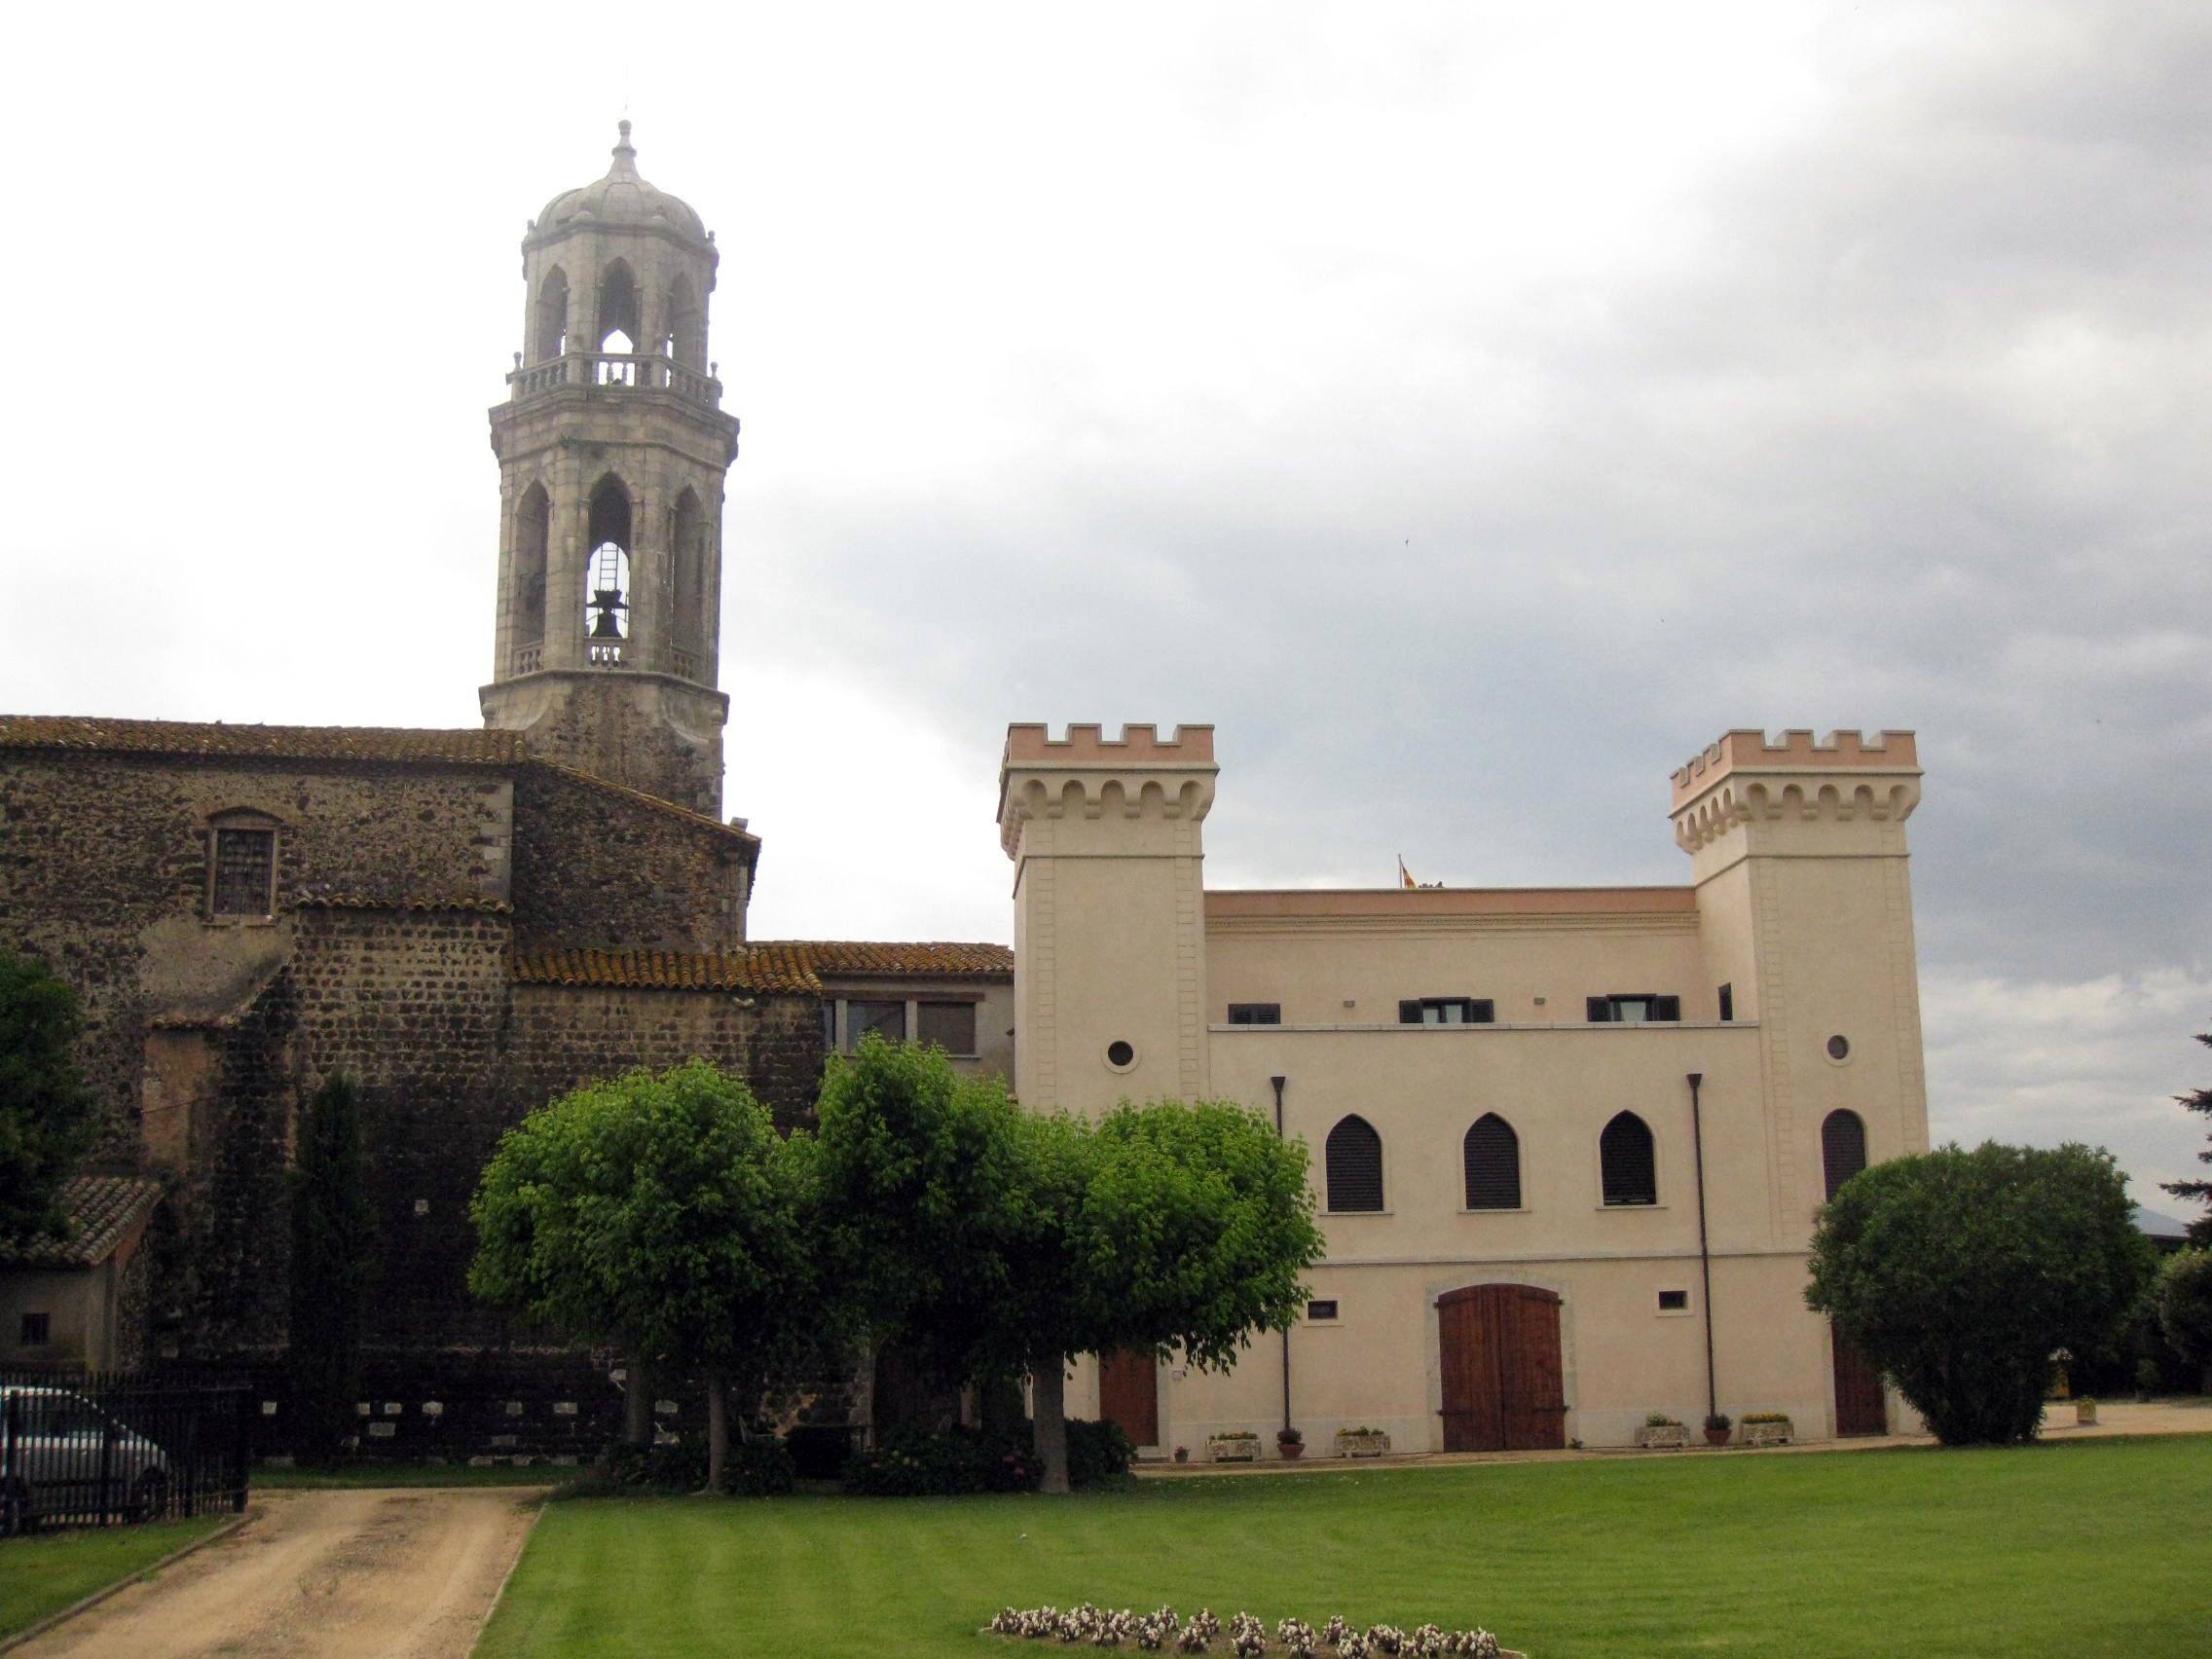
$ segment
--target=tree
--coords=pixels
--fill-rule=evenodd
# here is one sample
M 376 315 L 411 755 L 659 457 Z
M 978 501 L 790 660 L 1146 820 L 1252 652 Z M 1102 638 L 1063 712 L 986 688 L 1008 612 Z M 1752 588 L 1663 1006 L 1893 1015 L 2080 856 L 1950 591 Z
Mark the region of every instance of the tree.
M 2176 1252 L 2160 1265 L 2154 1291 L 2158 1322 L 2167 1343 L 2184 1360 L 2201 1369 L 2205 1390 L 2212 1393 L 2212 1249 L 2193 1248 Z
M 1988 1143 L 1969 1153 L 1955 1145 L 1873 1166 L 1849 1180 L 1824 1209 L 1814 1237 L 1807 1301 L 1897 1383 L 1944 1444 L 2009 1443 L 2034 1437 L 2057 1349 L 2092 1354 L 2108 1345 L 2150 1272 L 2151 1247 L 2134 1227 L 2124 1180 L 2108 1153 L 2076 1145 L 2046 1151 Z
M 1285 1328 L 1304 1303 L 1300 1273 L 1321 1254 L 1302 1143 L 1283 1143 L 1264 1120 L 1238 1106 L 1218 1103 L 1124 1105 L 1095 1124 L 1062 1115 L 1023 1113 L 996 1083 L 961 1080 L 941 1054 L 866 1042 L 852 1060 L 833 1062 L 819 1104 L 822 1192 L 836 1259 L 861 1294 L 867 1329 L 879 1340 L 908 1343 L 948 1382 L 1031 1375 L 1037 1442 L 1047 1491 L 1067 1491 L 1063 1365 L 1076 1354 L 1126 1348 L 1180 1352 L 1191 1363 L 1227 1369 L 1257 1328 Z
M 502 1138 L 470 1209 L 481 1243 L 468 1279 L 473 1293 L 495 1305 L 517 1309 L 580 1341 L 615 1346 L 642 1362 L 699 1369 L 708 1384 L 710 1491 L 719 1491 L 728 1442 L 726 1384 L 739 1382 L 756 1400 L 770 1365 L 803 1346 L 817 1295 L 806 1222 L 813 1161 L 807 1137 L 779 1138 L 768 1113 L 743 1083 L 699 1060 L 657 1075 L 642 1072 L 585 1087 L 535 1112 Z
M 2163 1190 L 2172 1195 L 2212 1205 L 2212 1181 L 2196 1180 L 2163 1183 Z M 2212 1117 L 2212 1088 L 2194 1089 L 2173 1098 L 2187 1110 Z M 2191 1224 L 2188 1235 L 2190 1243 L 2202 1247 L 2212 1247 L 2212 1207 Z M 2197 1154 L 2200 1161 L 2212 1163 L 2212 1143 Z M 2212 1047 L 2212 1032 L 2195 1034 L 2199 1043 Z M 2212 1128 L 2208 1128 L 2208 1142 L 2212 1142 Z
M 69 986 L 40 963 L 0 950 L 0 1238 L 59 1231 L 66 1223 L 54 1201 L 55 1191 L 97 1134 L 92 1098 L 82 1083 L 73 1057 L 79 1025 L 75 995 Z
M 296 1428 L 295 1452 L 311 1463 L 331 1464 L 355 1427 L 363 1316 L 373 1265 L 374 1215 L 366 1192 L 356 1087 L 349 1078 L 334 1073 L 313 1096 L 302 1116 L 291 1190 L 290 1320 L 286 1362 Z

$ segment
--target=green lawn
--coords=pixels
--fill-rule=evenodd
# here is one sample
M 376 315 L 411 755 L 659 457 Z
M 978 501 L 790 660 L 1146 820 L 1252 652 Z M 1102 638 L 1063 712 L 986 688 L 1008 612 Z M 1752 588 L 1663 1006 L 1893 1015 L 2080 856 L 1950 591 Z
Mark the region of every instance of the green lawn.
M 1975 1452 L 1906 1451 L 1822 1456 L 1718 1456 L 1142 1482 L 1135 1491 L 1063 1498 L 695 1500 L 581 1499 L 545 1510 L 481 1647 L 478 1659 L 777 1654 L 822 1659 L 983 1659 L 1058 1644 L 1002 1646 L 975 1633 L 1000 1604 L 1079 1602 L 1304 1616 L 1486 1626 L 1539 1659 L 1661 1655 L 1806 1656 L 2212 1656 L 2212 1535 L 2196 1506 L 2212 1483 L 2212 1436 Z
M 33 1533 L 0 1540 L 0 1640 L 113 1582 L 133 1577 L 168 1554 L 211 1532 L 232 1517 L 226 1514 L 182 1521 Z

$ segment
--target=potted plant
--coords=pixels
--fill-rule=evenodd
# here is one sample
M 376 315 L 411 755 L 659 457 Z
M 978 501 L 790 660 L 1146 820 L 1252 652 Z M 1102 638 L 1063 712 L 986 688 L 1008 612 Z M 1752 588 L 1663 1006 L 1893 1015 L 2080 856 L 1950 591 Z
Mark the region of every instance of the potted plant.
M 1686 1449 L 1688 1444 L 1688 1430 L 1681 1421 L 1664 1413 L 1654 1412 L 1647 1416 L 1644 1425 L 1636 1431 L 1636 1444 L 1642 1449 Z
M 1258 1436 L 1254 1431 L 1242 1430 L 1210 1435 L 1206 1439 L 1206 1452 L 1209 1460 L 1215 1462 L 1254 1461 L 1258 1458 Z
M 1173 1450 L 1173 1460 L 1178 1463 L 1187 1463 L 1190 1456 L 1190 1449 L 1185 1445 L 1177 1445 Z
M 1744 1446 L 1788 1445 L 1793 1437 L 1793 1426 L 1790 1418 L 1785 1413 L 1765 1412 L 1746 1414 L 1741 1420 Z
M 1715 1412 L 1708 1415 L 1703 1421 L 1704 1436 L 1709 1444 L 1715 1447 L 1724 1446 L 1728 1442 L 1733 1424 L 1728 1415 Z
M 1388 1432 L 1362 1426 L 1338 1429 L 1334 1435 L 1336 1455 L 1346 1457 L 1379 1457 L 1388 1453 L 1391 1447 Z
M 2076 1420 L 2079 1426 L 2096 1425 L 2098 1403 L 2094 1397 L 2084 1395 L 2077 1397 L 2075 1401 Z
M 1277 1431 L 1275 1438 L 1280 1456 L 1286 1460 L 1296 1460 L 1302 1457 L 1305 1448 L 1303 1432 L 1295 1426 L 1287 1423 Z

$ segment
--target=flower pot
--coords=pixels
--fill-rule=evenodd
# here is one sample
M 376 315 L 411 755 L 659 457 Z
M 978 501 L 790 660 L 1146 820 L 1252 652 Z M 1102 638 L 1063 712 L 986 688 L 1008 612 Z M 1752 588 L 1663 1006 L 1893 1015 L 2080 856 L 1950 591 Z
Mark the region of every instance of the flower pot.
M 1302 1457 L 1306 1449 L 1302 1442 L 1278 1442 L 1278 1451 L 1284 1460 L 1297 1460 Z
M 1716 1447 L 1724 1446 L 1729 1442 L 1732 1430 L 1728 1428 L 1715 1428 L 1708 1427 L 1703 1430 L 1705 1438 L 1709 1445 Z
M 1177 1447 L 1173 1454 L 1173 1460 L 1178 1463 L 1187 1463 L 1190 1455 L 1187 1448 Z

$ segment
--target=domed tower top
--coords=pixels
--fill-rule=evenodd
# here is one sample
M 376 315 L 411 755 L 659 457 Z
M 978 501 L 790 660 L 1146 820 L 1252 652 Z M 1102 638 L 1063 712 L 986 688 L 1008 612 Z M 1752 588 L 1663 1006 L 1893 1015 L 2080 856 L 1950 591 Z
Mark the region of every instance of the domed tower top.
M 619 122 L 619 140 L 612 150 L 612 166 L 601 179 L 555 197 L 533 223 L 523 244 L 526 251 L 583 229 L 617 227 L 659 232 L 705 249 L 713 240 L 698 213 L 682 200 L 651 185 L 637 171 L 635 147 L 631 143 L 632 124 L 626 119 Z

